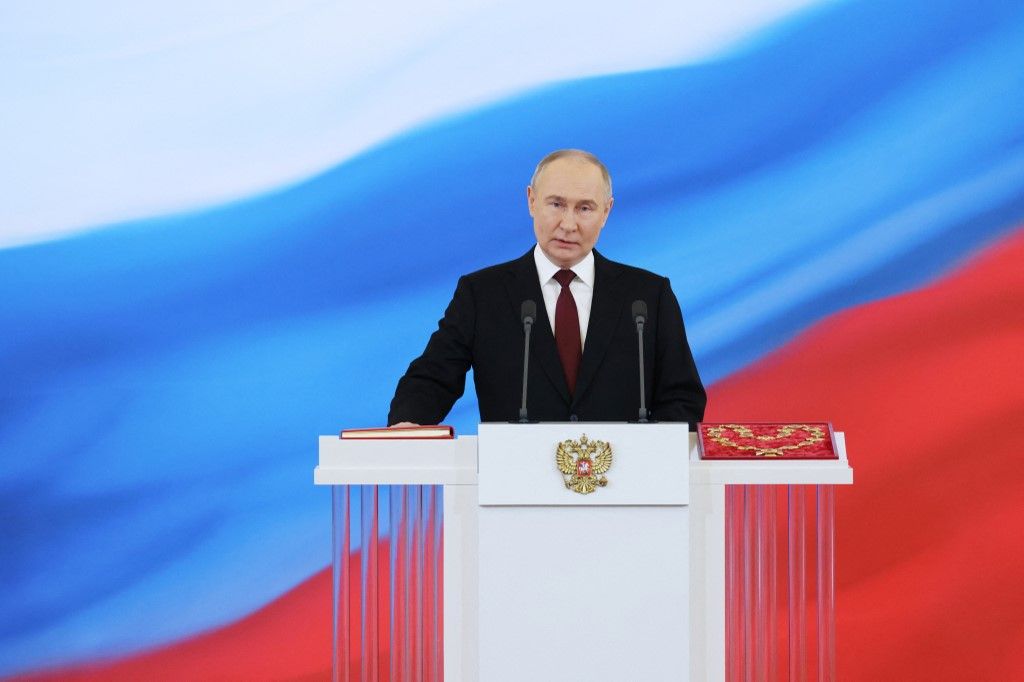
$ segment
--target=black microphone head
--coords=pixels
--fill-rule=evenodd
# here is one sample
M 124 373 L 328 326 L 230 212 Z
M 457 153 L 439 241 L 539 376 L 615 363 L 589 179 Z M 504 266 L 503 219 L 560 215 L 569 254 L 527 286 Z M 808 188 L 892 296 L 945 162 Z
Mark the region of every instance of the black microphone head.
M 646 302 L 642 300 L 637 300 L 632 303 L 632 315 L 635 322 L 646 322 L 647 312 L 648 314 Z
M 523 324 L 529 323 L 533 324 L 535 321 L 537 313 L 537 307 L 534 301 L 530 299 L 523 301 L 521 308 L 521 317 Z

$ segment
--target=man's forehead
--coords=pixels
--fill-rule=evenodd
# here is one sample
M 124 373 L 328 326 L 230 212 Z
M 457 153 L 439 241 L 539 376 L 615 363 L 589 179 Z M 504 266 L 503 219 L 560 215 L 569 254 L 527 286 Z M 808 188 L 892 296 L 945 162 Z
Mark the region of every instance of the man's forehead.
M 590 198 L 605 193 L 605 184 L 601 171 L 597 166 L 583 159 L 571 158 L 562 158 L 552 162 L 542 170 L 536 181 L 538 193 L 544 196 L 555 195 L 565 198 Z

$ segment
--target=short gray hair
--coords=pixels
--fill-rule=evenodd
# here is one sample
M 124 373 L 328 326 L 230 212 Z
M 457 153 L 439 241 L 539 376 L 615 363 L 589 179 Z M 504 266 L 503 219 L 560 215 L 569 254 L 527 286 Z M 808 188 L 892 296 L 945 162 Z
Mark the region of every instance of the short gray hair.
M 568 157 L 577 158 L 592 164 L 598 168 L 607 187 L 607 195 L 610 199 L 612 195 L 612 183 L 609 171 L 603 162 L 595 155 L 584 150 L 576 149 L 561 149 L 550 153 L 543 158 L 538 164 L 531 178 L 530 187 L 536 189 L 536 183 L 537 179 L 546 166 L 559 159 Z

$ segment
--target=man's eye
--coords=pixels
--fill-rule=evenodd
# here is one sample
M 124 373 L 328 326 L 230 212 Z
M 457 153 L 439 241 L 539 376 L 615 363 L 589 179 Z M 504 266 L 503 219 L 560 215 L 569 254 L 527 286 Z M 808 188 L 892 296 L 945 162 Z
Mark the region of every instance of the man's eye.
M 588 212 L 592 210 L 592 207 L 588 206 L 589 205 L 585 205 L 581 207 L 581 211 Z

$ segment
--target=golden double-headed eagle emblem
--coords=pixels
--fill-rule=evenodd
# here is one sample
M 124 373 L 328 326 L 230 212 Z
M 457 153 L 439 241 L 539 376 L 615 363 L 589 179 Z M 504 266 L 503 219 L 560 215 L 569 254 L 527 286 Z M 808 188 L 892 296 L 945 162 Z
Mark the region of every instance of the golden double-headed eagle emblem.
M 557 444 L 556 455 L 556 462 L 559 470 L 562 474 L 566 488 L 580 494 L 588 494 L 594 492 L 597 488 L 606 486 L 609 482 L 604 475 L 611 467 L 613 458 L 610 444 L 600 440 L 591 440 L 584 434 L 577 440 L 565 440 Z

